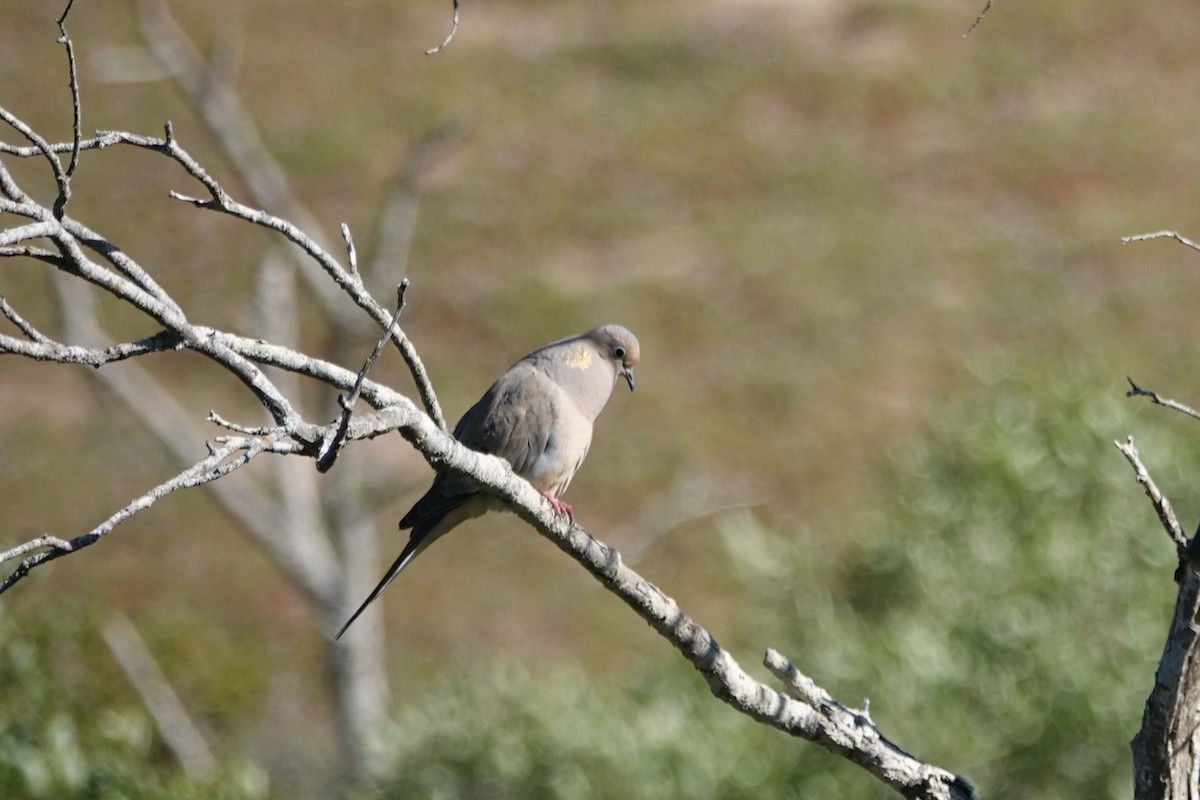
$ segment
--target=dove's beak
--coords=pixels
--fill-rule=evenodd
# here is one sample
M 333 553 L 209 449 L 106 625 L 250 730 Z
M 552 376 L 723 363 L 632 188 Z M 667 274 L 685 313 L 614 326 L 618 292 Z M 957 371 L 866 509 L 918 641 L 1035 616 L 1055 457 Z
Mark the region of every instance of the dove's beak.
M 631 392 L 635 389 L 635 382 L 633 372 L 631 368 L 626 368 L 621 371 L 620 376 L 624 378 L 627 382 Z

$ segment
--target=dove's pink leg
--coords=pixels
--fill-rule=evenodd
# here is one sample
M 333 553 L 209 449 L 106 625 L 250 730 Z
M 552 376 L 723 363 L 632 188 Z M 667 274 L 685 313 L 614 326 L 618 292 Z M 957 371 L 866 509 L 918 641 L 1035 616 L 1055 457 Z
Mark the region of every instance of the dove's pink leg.
M 572 507 L 567 503 L 559 499 L 547 490 L 540 493 L 548 501 L 552 508 L 556 513 L 561 515 L 565 514 L 569 518 L 571 522 L 575 521 L 574 513 Z

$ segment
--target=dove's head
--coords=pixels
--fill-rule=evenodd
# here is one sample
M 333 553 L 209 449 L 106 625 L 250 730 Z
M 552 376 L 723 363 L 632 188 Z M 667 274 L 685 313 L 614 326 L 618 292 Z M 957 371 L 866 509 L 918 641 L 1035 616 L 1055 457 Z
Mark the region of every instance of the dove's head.
M 638 340 L 629 330 L 621 326 L 610 324 L 598 328 L 587 334 L 587 338 L 591 339 L 603 357 L 614 365 L 617 377 L 624 377 L 632 392 L 635 386 L 633 367 L 638 363 L 640 352 Z

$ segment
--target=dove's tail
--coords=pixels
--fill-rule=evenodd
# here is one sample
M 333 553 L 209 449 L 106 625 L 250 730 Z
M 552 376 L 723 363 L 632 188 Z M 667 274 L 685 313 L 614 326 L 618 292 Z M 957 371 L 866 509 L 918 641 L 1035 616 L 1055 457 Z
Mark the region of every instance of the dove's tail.
M 429 535 L 433 530 L 419 528 L 414 530 L 408 542 L 380 582 L 339 631 L 334 638 L 338 640 L 363 612 L 378 596 L 417 555 L 437 537 Z

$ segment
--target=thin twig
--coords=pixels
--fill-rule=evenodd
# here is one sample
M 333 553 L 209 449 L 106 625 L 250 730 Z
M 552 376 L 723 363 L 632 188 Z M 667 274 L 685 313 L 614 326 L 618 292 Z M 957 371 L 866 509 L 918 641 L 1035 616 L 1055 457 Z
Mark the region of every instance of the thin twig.
M 79 150 L 102 149 L 118 142 L 120 138 L 111 132 L 97 134 L 94 138 L 80 140 L 78 144 Z M 36 146 L 19 147 L 0 142 L 0 154 L 5 154 L 23 158 L 27 158 L 41 155 L 45 152 Z M 48 144 L 49 149 L 55 153 L 71 153 L 75 148 L 75 142 L 61 142 Z
M 74 0 L 68 0 L 64 9 L 60 17 L 56 19 L 56 23 L 60 26 L 64 24 L 67 17 L 72 9 Z
M 137 513 L 178 490 L 202 485 L 218 479 L 246 465 L 257 456 L 265 452 L 274 452 L 274 446 L 289 443 L 243 438 L 225 442 L 205 457 L 177 475 L 135 498 L 91 531 L 24 559 L 9 576 L 0 582 L 0 595 L 28 575 L 31 570 L 42 564 L 94 544 Z M 45 541 L 43 536 L 33 542 Z M 19 547 L 28 547 L 32 542 Z
M 313 455 L 310 449 L 293 438 L 286 430 L 281 429 L 274 434 L 264 437 L 233 436 L 216 438 L 207 455 L 173 477 L 134 499 L 91 531 L 69 540 L 43 535 L 0 554 L 0 563 L 41 547 L 53 548 L 24 559 L 7 578 L 0 582 L 0 595 L 23 579 L 31 570 L 47 562 L 90 546 L 136 514 L 148 508 L 171 493 L 212 483 L 239 469 L 263 453 L 286 455 Z M 372 414 L 355 417 L 350 422 L 347 437 L 354 440 L 371 438 L 398 430 L 404 433 L 409 425 L 413 430 L 422 429 L 420 433 L 408 432 L 405 437 L 424 440 L 435 431 L 430 420 L 403 397 L 394 395 L 398 402 L 405 402 L 407 406 L 395 405 Z M 482 456 L 451 439 L 453 451 L 474 461 Z M 527 504 L 541 511 L 542 502 L 527 498 Z
M 310 234 L 316 243 L 327 250 L 332 247 L 322 239 L 320 220 L 302 201 L 292 188 L 285 170 L 264 144 L 254 119 L 231 82 L 230 69 L 223 64 L 211 64 L 193 43 L 162 0 L 137 0 L 141 33 L 149 52 L 158 60 L 190 101 L 217 146 L 226 156 L 257 207 L 284 213 Z M 365 320 L 342 302 L 339 286 L 328 281 L 320 265 L 313 258 L 305 258 L 291 248 L 286 248 L 291 260 L 328 317 L 346 331 L 363 330 Z
M 265 436 L 278 435 L 282 433 L 281 429 L 275 426 L 245 426 L 226 420 L 222 417 L 214 410 L 210 410 L 207 419 L 211 422 L 236 433 L 251 436 Z
M 1164 230 L 1155 232 L 1121 237 L 1121 242 L 1126 244 L 1130 243 L 1162 238 L 1170 238 L 1195 250 L 1200 250 L 1200 245 L 1175 231 L 1167 230 Z
M 1181 560 L 1185 558 L 1188 542 L 1169 501 L 1161 492 L 1151 477 L 1147 469 L 1141 461 L 1132 436 L 1128 436 L 1126 442 L 1115 441 L 1114 444 L 1122 453 L 1133 468 L 1137 482 L 1142 485 L 1154 508 L 1166 532 L 1176 546 L 1178 554 Z
M 354 275 L 358 275 L 358 267 L 357 252 L 355 247 L 351 230 L 348 224 L 342 223 L 340 228 L 347 251 L 347 256 L 350 272 Z
M 1200 412 L 1177 401 L 1160 397 L 1155 391 L 1144 389 L 1136 384 L 1131 377 L 1126 377 L 1129 383 L 1131 388 L 1126 394 L 1127 398 L 1137 396 L 1148 397 L 1155 404 L 1178 411 L 1196 419 L 1200 419 Z
M 426 55 L 432 55 L 438 53 L 449 45 L 455 34 L 459 25 L 459 0 L 452 0 L 453 5 L 452 22 L 452 26 L 448 34 L 442 43 L 425 51 Z
M 73 41 L 67 33 L 65 26 L 66 19 L 73 5 L 74 0 L 68 0 L 66 7 L 56 22 L 60 32 L 59 43 L 64 45 L 68 59 L 69 82 L 73 111 L 73 130 L 71 159 L 65 173 L 68 180 L 74 173 L 79 159 L 82 126 L 81 103 Z M 66 196 L 60 195 L 55 204 L 56 215 L 60 217 L 70 194 Z
M 44 156 L 51 167 L 55 180 L 59 197 L 69 197 L 69 179 L 61 163 L 48 141 L 38 134 L 23 121 L 0 106 L 0 120 L 6 123 L 15 129 L 31 143 L 40 155 Z M 68 151 L 74 148 L 67 148 Z
M 343 445 L 353 409 L 359 398 L 366 375 L 379 357 L 391 337 L 405 306 L 405 297 L 409 282 L 405 279 L 397 286 L 396 293 L 397 297 L 396 308 L 391 321 L 358 374 L 353 388 L 348 397 L 344 398 L 339 395 L 339 402 L 342 408 L 342 413 L 335 433 L 323 447 L 316 465 L 318 471 L 322 473 L 327 472 L 333 465 Z M 348 228 L 343 225 L 343 232 L 352 251 L 352 245 Z
M 0 295 L 0 312 L 15 325 L 32 341 L 42 344 L 46 344 L 52 341 L 39 331 L 19 314 L 15 310 L 3 295 Z
M 41 248 L 25 245 L 20 246 L 0 246 L 0 258 L 15 257 L 26 257 L 42 261 L 56 267 L 61 268 L 65 262 L 57 253 Z M 0 238 L 6 238 L 1 234 Z
M 993 4 L 993 0 L 987 0 L 986 4 L 974 21 L 962 36 L 963 40 L 969 37 L 981 23 L 986 15 L 990 12 Z

